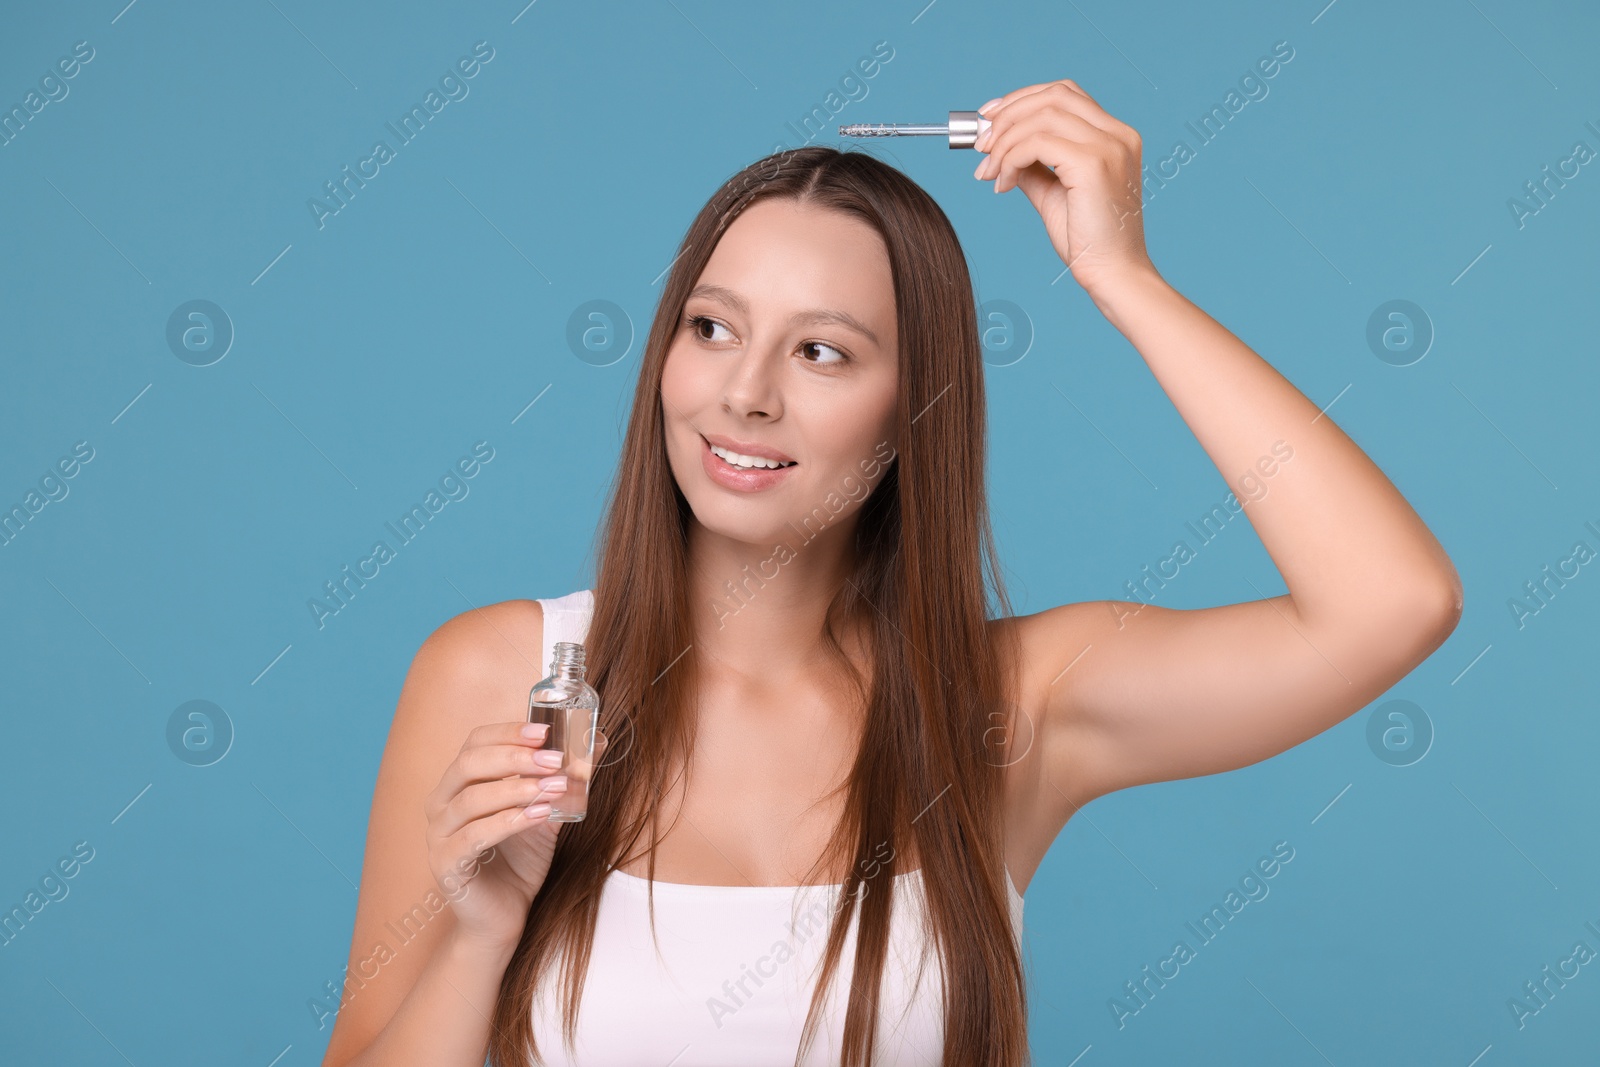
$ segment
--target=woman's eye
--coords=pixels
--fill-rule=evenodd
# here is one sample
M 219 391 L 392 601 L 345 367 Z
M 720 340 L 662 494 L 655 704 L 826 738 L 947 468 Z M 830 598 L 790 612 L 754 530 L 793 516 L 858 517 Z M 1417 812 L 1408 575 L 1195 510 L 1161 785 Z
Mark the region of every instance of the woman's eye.
M 732 338 L 718 338 L 714 331 L 721 329 L 731 334 L 731 330 L 705 315 L 687 315 L 683 320 L 684 327 L 693 333 L 698 340 L 708 343 L 730 340 Z M 822 356 L 815 358 L 807 357 L 807 361 L 817 365 L 839 365 L 851 362 L 850 357 L 835 347 L 822 342 L 808 341 L 800 345 L 800 350 L 816 349 L 826 353 L 832 353 L 832 357 Z
M 802 343 L 802 349 L 814 348 L 833 353 L 838 358 L 832 359 L 822 359 L 812 360 L 812 362 L 826 365 L 848 363 L 848 358 L 839 350 L 825 343 L 812 341 Z
M 714 331 L 719 328 L 726 329 L 719 323 L 705 316 L 699 315 L 690 315 L 684 321 L 685 326 L 693 332 L 699 339 L 707 341 L 718 341 L 714 334 L 708 337 L 702 331 L 704 327 L 709 326 Z

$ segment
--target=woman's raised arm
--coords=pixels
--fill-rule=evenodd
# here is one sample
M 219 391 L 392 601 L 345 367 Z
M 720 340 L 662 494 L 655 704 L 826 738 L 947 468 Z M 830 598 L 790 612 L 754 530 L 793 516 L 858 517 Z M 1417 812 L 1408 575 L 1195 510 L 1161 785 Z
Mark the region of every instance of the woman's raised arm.
M 1020 187 L 1040 212 L 1053 245 L 1102 312 L 1130 341 L 1218 469 L 1237 490 L 1245 513 L 1287 585 L 1288 594 L 1191 611 L 1107 601 L 1064 605 L 1018 620 L 1029 658 L 1033 706 L 1043 710 L 1049 775 L 1078 801 L 1131 785 L 1215 773 L 1255 763 L 1322 732 L 1363 707 L 1420 663 L 1449 636 L 1463 608 L 1457 571 L 1433 534 L 1382 471 L 1329 417 L 1248 346 L 1168 284 L 1149 261 L 1144 245 L 1139 193 L 1140 138 L 1069 80 L 1022 88 L 982 108 L 994 124 L 975 147 L 990 153 L 974 176 L 995 179 L 995 190 Z

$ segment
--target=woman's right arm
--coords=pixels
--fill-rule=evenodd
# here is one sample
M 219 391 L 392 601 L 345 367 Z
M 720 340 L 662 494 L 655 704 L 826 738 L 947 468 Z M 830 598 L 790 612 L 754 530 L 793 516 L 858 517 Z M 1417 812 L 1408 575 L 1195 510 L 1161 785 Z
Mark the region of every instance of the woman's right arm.
M 492 780 L 505 775 L 542 773 L 480 760 L 479 784 L 462 791 L 460 767 L 468 741 L 525 719 L 529 689 L 541 677 L 542 613 L 537 602 L 518 599 L 472 610 L 447 621 L 422 644 L 405 679 L 376 780 L 344 992 L 322 1067 L 483 1067 L 499 986 L 521 931 L 504 922 L 464 930 L 434 868 L 441 795 L 456 792 L 496 805 L 537 787 L 537 781 Z M 498 901 L 475 896 L 473 905 L 495 904 L 507 917 L 515 912 L 515 899 L 506 900 L 504 878 L 485 888 L 472 884 L 469 854 L 453 893 L 500 894 Z M 499 752 L 519 759 L 523 754 L 504 744 L 472 754 Z M 481 871 L 505 858 L 486 856 Z M 465 811 L 457 823 L 483 812 Z

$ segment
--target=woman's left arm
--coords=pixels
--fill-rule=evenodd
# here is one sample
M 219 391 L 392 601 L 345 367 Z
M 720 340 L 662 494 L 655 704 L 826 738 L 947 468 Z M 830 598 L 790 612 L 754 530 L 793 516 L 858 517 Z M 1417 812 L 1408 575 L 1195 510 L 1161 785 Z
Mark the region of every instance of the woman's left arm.
M 1128 338 L 1237 496 L 1288 588 L 1287 595 L 1191 611 L 1109 601 L 1064 605 L 1018 620 L 1047 728 L 1047 770 L 1066 779 L 1079 802 L 1128 785 L 1214 773 L 1255 763 L 1322 732 L 1369 703 L 1440 646 L 1460 619 L 1463 592 L 1455 569 L 1436 538 L 1374 462 L 1284 376 L 1160 277 L 1145 250 L 1139 192 L 1140 138 L 1069 80 L 1025 87 L 984 107 L 994 125 L 977 147 L 988 154 L 974 176 L 995 179 L 996 193 L 1019 186 L 1039 211 L 1054 246 L 1106 318 Z

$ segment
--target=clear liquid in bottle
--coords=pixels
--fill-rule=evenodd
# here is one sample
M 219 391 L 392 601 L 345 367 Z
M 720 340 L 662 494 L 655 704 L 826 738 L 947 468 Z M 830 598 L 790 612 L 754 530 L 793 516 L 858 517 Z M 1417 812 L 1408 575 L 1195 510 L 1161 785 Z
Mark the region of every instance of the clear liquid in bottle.
M 589 785 L 597 759 L 597 751 L 603 754 L 604 742 L 597 744 L 599 700 L 597 691 L 586 682 L 584 647 L 581 643 L 563 641 L 555 643 L 550 676 L 537 683 L 530 692 L 528 721 L 549 726 L 544 748 L 563 753 L 561 768 L 553 773 L 566 775 L 567 789 L 552 800 L 549 822 L 579 822 L 586 816 Z

